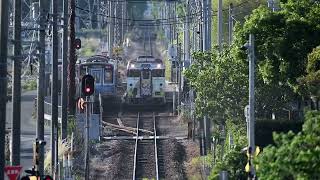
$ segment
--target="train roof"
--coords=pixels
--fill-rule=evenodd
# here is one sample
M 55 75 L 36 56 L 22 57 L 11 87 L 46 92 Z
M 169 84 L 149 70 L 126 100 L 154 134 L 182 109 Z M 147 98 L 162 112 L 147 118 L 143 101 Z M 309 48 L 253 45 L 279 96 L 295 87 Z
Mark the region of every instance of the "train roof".
M 127 69 L 165 69 L 165 67 L 162 62 L 162 60 L 158 59 L 154 59 L 154 61 L 129 61 L 127 65 Z
M 103 64 L 107 63 L 111 64 L 115 64 L 115 60 L 109 58 L 109 57 L 102 55 L 96 55 L 92 56 L 88 58 L 79 59 L 78 62 L 78 64 Z

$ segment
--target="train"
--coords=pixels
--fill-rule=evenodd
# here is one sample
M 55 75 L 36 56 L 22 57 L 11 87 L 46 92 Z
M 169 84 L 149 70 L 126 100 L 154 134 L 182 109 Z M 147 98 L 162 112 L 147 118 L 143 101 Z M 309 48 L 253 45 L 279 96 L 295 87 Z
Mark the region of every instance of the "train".
M 162 105 L 166 103 L 165 94 L 165 84 L 166 86 L 165 77 L 165 67 L 162 60 L 156 58 L 152 56 L 139 56 L 137 59 L 129 61 L 127 65 L 127 76 L 126 85 L 127 83 L 126 91 L 124 95 L 124 105 Z
M 111 98 L 116 98 L 117 94 L 117 83 L 118 69 L 117 62 L 114 60 L 109 58 L 109 57 L 102 55 L 95 55 L 90 57 L 83 60 L 79 60 L 76 65 L 76 73 L 77 93 L 79 98 L 81 95 L 81 81 L 82 77 L 86 74 L 90 74 L 94 77 L 95 81 L 95 93 L 94 91 L 95 98 L 99 97 L 99 93 L 103 99 L 108 98 L 113 99 Z

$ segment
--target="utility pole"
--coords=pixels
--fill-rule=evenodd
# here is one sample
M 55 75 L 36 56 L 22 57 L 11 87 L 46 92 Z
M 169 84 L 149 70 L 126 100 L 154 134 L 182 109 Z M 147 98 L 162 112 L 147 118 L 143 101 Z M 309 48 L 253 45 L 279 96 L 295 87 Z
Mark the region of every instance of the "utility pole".
M 0 113 L 0 130 L 1 128 L 0 135 L 0 141 L 3 143 L 0 143 L 0 179 L 4 179 L 5 155 L 5 135 L 6 117 L 6 113 L 7 91 L 7 58 L 8 30 L 8 17 L 9 19 L 8 10 L 9 4 L 8 0 L 1 0 L 0 3 Z
M 68 74 L 68 79 L 69 77 L 68 85 L 69 89 L 68 94 L 68 100 L 69 114 L 74 115 L 75 113 L 75 95 L 76 91 L 75 82 L 75 73 L 76 55 L 76 51 L 74 46 L 75 42 L 75 17 L 76 13 L 75 6 L 75 0 L 70 0 L 69 9 L 70 7 L 69 26 L 69 40 L 70 38 L 69 44 L 69 55 Z
M 85 180 L 89 180 L 90 175 L 89 160 L 89 153 L 90 155 L 89 150 L 89 127 L 90 123 L 89 122 L 91 106 L 90 102 L 89 101 L 90 99 L 87 95 L 86 100 L 87 105 L 86 112 L 86 139 L 85 144 L 86 142 L 85 147 Z
M 48 4 L 47 0 L 40 0 L 39 8 L 40 10 L 40 24 L 40 28 L 38 37 L 39 43 L 38 50 L 39 48 L 39 63 L 38 74 L 37 101 L 37 130 L 36 135 L 38 140 L 44 140 L 44 105 L 45 83 L 45 49 L 46 45 L 45 43 L 46 33 L 45 31 L 46 27 L 46 23 L 45 25 L 48 9 Z M 44 173 L 44 147 L 40 146 L 39 160 L 39 164 L 38 169 L 39 173 L 42 174 Z
M 56 178 L 57 167 L 55 166 L 57 165 L 56 158 L 57 160 L 56 153 L 58 151 L 57 146 L 58 135 L 56 132 L 58 129 L 58 76 L 58 29 L 57 25 L 58 13 L 58 1 L 56 0 L 52 0 L 52 70 L 51 74 L 52 80 L 51 85 L 52 83 L 51 90 L 51 104 L 52 102 L 51 111 L 52 115 L 51 124 L 51 157 L 52 157 L 51 161 L 52 175 Z
M 20 165 L 20 144 L 21 122 L 21 0 L 14 0 L 14 10 L 13 14 L 14 20 L 14 24 L 13 22 L 14 28 L 13 36 L 14 38 L 14 46 L 13 53 L 14 51 L 13 66 L 13 71 L 12 102 L 12 126 L 11 133 L 12 131 L 11 137 L 12 135 L 11 148 L 11 165 Z
M 208 4 L 207 9 L 207 45 L 206 50 L 209 51 L 211 50 L 211 43 L 212 45 L 211 39 L 212 23 L 212 0 L 207 0 L 207 6 Z
M 115 10 L 115 1 L 110 1 L 109 4 L 110 2 L 109 11 L 109 57 L 112 57 L 113 53 L 112 50 L 113 52 L 114 38 L 114 32 L 115 16 L 114 14 Z
M 218 15 L 217 13 L 218 21 L 218 32 L 217 36 L 219 49 L 220 53 L 222 51 L 222 47 L 223 31 L 223 25 L 222 27 L 223 23 L 222 8 L 222 0 L 218 0 Z
M 68 89 L 67 85 L 68 63 L 68 54 L 67 56 L 68 50 L 68 0 L 63 0 L 63 32 L 62 59 L 62 84 L 61 89 L 62 87 L 61 93 L 62 91 L 61 99 L 62 105 L 61 134 L 61 139 L 63 139 L 67 138 L 68 115 L 67 108 L 67 97 Z
M 189 1 L 191 0 L 187 0 L 186 11 L 186 18 L 184 34 L 184 52 L 185 56 L 184 61 L 185 63 L 186 61 L 189 66 L 191 62 L 190 57 L 190 24 L 189 19 L 190 21 L 189 17 L 190 13 L 190 3 Z
M 255 101 L 254 92 L 254 80 L 255 62 L 254 41 L 254 35 L 250 34 L 249 37 L 249 51 L 248 55 L 249 61 L 249 140 L 248 138 L 249 145 L 248 149 L 250 154 L 250 157 L 253 157 L 255 152 L 255 129 L 254 131 L 255 125 L 255 118 L 254 111 L 255 113 L 254 106 Z M 250 173 L 254 178 L 255 176 L 255 171 L 252 159 L 250 158 L 251 164 L 250 169 Z
M 228 26 L 228 32 L 229 30 L 228 34 L 229 38 L 228 37 L 229 45 L 230 46 L 231 46 L 233 39 L 233 5 L 231 2 L 229 5 L 229 11 Z
M 207 37 L 208 39 L 208 0 L 203 0 L 202 6 L 203 18 L 202 30 L 203 42 L 202 40 L 203 46 L 202 44 L 203 48 L 203 51 L 207 51 L 208 40 Z

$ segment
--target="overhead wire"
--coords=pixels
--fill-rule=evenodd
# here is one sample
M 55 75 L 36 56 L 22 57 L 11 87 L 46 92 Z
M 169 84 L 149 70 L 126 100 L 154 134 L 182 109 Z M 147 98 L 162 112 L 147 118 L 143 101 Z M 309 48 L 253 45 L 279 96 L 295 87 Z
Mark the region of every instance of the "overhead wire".
M 167 18 L 151 19 L 153 20 L 143 19 L 135 19 L 127 18 L 115 17 L 104 14 L 93 12 L 87 9 L 82 8 L 78 6 L 76 6 L 77 9 L 91 13 L 94 15 L 120 20 L 125 22 L 126 23 L 121 23 L 119 24 L 124 24 L 126 26 L 138 25 L 139 26 L 162 26 L 171 25 L 184 24 L 186 20 L 185 21 L 186 17 L 190 21 L 194 20 L 199 21 L 199 18 L 201 18 L 201 22 L 203 22 L 203 19 L 198 16 L 202 15 L 202 10 L 199 11 L 195 13 L 188 15 L 175 17 Z M 93 20 L 87 17 L 75 16 L 83 20 L 86 20 L 98 23 L 105 22 L 108 24 L 111 24 L 116 25 L 120 23 L 113 23 L 106 21 Z M 248 0 L 234 6 L 233 8 L 237 8 L 241 7 L 250 1 Z M 219 11 L 215 11 L 211 10 L 212 12 L 212 17 L 218 16 L 215 14 Z M 227 11 L 230 9 L 224 9 L 221 11 Z M 138 22 L 144 22 L 142 23 L 136 23 Z

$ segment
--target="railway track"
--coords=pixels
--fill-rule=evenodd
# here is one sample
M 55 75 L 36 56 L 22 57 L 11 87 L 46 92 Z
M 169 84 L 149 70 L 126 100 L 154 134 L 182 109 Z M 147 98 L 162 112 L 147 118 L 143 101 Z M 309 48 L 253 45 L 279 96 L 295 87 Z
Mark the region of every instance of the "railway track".
M 141 180 L 145 178 L 159 180 L 164 174 L 164 167 L 163 156 L 159 157 L 158 150 L 159 146 L 157 138 L 156 118 L 155 113 L 152 113 L 152 116 L 142 116 L 142 114 L 138 113 L 137 124 L 137 134 L 135 142 L 134 161 L 133 175 L 132 178 L 134 180 Z M 148 135 L 150 135 L 138 130 L 140 129 L 152 130 L 153 134 L 153 138 L 149 139 L 138 138 Z

